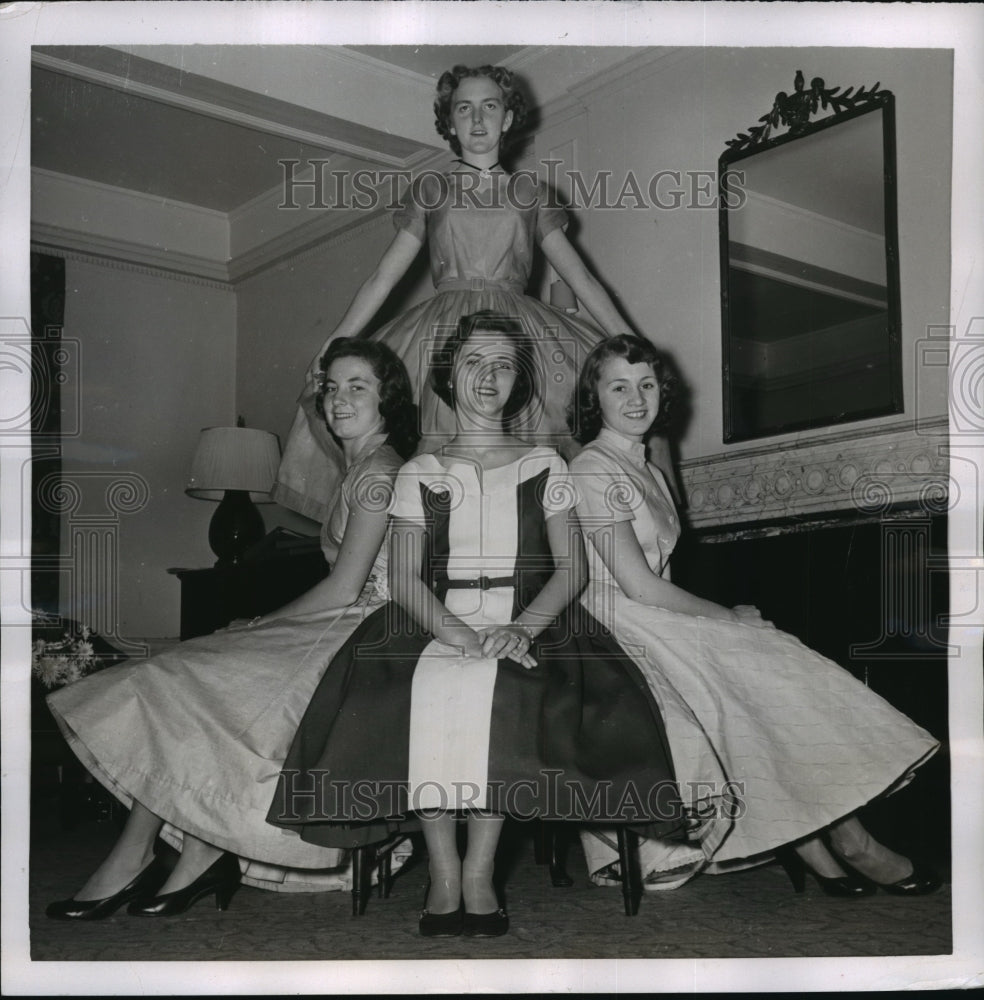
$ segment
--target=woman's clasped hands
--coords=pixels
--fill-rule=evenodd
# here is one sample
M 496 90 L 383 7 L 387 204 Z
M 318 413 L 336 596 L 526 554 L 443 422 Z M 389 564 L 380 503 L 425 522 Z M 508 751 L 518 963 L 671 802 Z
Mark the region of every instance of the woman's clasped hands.
M 473 638 L 462 645 L 461 650 L 464 657 L 482 659 L 510 659 L 528 669 L 536 667 L 537 663 L 529 651 L 532 645 L 532 637 L 528 626 L 516 623 L 490 626 L 471 631 Z

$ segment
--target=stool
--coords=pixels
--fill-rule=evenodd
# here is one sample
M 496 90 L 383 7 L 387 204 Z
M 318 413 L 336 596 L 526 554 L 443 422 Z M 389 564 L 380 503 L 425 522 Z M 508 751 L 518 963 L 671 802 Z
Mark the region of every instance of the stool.
M 625 915 L 630 916 L 637 915 L 643 891 L 639 864 L 637 835 L 626 826 L 617 826 L 616 830 L 619 858 L 619 869 Z M 565 869 L 566 843 L 566 825 L 557 821 L 540 821 L 538 830 L 535 836 L 535 856 L 537 864 L 548 864 L 552 884 L 556 887 L 568 887 L 574 883 Z

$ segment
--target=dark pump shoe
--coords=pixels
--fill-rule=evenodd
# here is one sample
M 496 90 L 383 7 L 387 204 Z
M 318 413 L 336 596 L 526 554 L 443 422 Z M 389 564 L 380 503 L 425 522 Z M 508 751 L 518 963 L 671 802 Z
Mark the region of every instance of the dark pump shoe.
M 501 936 L 507 934 L 509 927 L 509 919 L 505 910 L 500 908 L 496 911 L 485 914 L 473 914 L 465 912 L 462 933 L 467 937 L 480 937 L 484 938 Z
M 939 889 L 943 883 L 939 875 L 927 866 L 917 862 L 913 862 L 913 872 L 908 876 L 894 883 L 886 884 L 878 883 L 879 888 L 890 894 L 904 896 L 923 895 L 931 893 Z
M 441 914 L 432 914 L 426 910 L 422 911 L 419 921 L 419 933 L 426 937 L 452 937 L 459 936 L 462 932 L 462 911 L 460 905 L 457 910 Z
M 145 900 L 138 900 L 131 903 L 127 911 L 130 915 L 153 917 L 178 915 L 184 913 L 200 899 L 214 894 L 217 909 L 224 911 L 240 882 L 241 875 L 238 857 L 229 853 L 224 853 L 208 868 L 186 887 Z
M 851 874 L 835 877 L 822 876 L 814 871 L 791 849 L 776 851 L 777 858 L 789 877 L 796 894 L 804 892 L 807 874 L 811 875 L 825 895 L 841 898 L 857 898 L 873 895 L 877 891 L 874 884 Z
M 70 899 L 51 903 L 46 909 L 46 914 L 49 918 L 61 920 L 96 920 L 108 917 L 125 904 L 153 896 L 165 882 L 169 873 L 169 868 L 159 857 L 155 857 L 146 868 L 127 885 L 114 895 L 100 899 L 81 901 Z

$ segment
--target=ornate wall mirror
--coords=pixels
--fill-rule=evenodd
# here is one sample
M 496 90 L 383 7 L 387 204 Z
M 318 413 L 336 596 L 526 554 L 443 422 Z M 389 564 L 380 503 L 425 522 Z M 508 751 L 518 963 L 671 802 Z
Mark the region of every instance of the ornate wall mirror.
M 732 442 L 903 411 L 902 389 L 895 169 L 894 96 L 886 90 L 827 89 L 819 77 L 805 90 L 802 73 L 797 71 L 794 94 L 778 93 L 772 111 L 731 142 L 719 161 L 719 204 L 723 341 L 724 442 Z M 781 125 L 789 128 L 781 135 L 773 134 Z

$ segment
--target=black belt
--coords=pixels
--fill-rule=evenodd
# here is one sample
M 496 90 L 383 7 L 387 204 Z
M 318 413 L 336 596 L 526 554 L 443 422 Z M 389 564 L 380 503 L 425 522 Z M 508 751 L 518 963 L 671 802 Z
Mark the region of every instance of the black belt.
M 478 589 L 485 590 L 503 587 L 515 587 L 516 583 L 515 576 L 500 577 L 492 578 L 484 576 L 475 579 L 448 579 L 443 582 L 446 589 Z

